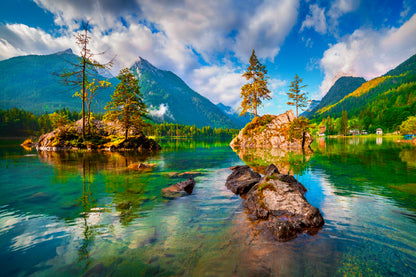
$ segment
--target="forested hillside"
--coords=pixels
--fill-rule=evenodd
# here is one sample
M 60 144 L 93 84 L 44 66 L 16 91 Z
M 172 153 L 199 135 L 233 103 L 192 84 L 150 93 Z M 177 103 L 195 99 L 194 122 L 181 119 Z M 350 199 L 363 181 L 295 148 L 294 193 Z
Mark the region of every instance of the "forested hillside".
M 16 57 L 6 60 L 0 62 L 0 109 L 6 109 L 17 108 L 36 113 L 52 112 L 58 109 L 65 108 L 81 111 L 81 101 L 72 95 L 77 91 L 79 91 L 79 87 L 64 86 L 60 77 L 64 69 L 69 70 L 73 70 L 73 64 L 78 62 L 78 58 L 70 49 L 65 51 L 49 55 L 33 55 Z M 113 89 L 110 88 L 100 91 L 97 96 L 93 108 L 93 112 L 103 112 L 106 104 L 110 99 Z M 99 76 L 94 77 L 104 79 L 106 77 Z
M 239 128 L 239 126 L 228 117 L 215 105 L 206 98 L 200 95 L 186 85 L 183 80 L 173 73 L 156 68 L 143 58 L 139 58 L 139 60 L 130 68 L 133 73 L 137 75 L 144 99 L 149 108 L 151 117 L 157 122 L 178 123 L 188 125 L 195 125 L 198 127 L 208 126 L 220 128 Z
M 400 124 L 410 116 L 416 114 L 416 54 L 395 68 L 384 75 L 376 78 L 364 83 L 357 89 L 352 92 L 336 103 L 320 109 L 311 118 L 318 122 L 328 117 L 337 118 L 341 116 L 342 111 L 346 111 L 349 118 L 356 118 L 359 122 L 358 127 L 364 129 L 372 131 L 379 127 L 389 131 L 393 131 L 397 129 Z

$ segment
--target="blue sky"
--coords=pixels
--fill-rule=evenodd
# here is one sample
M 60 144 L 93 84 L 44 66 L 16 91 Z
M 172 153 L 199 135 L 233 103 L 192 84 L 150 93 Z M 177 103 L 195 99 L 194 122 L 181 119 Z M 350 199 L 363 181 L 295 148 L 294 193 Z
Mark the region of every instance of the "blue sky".
M 117 62 L 113 70 L 114 75 L 122 67 L 131 66 L 140 55 L 159 68 L 172 71 L 181 77 L 189 86 L 215 103 L 219 102 L 238 108 L 240 88 L 246 82 L 241 76 L 247 66 L 252 48 L 269 71 L 269 87 L 273 94 L 273 100 L 265 102 L 259 113 L 278 114 L 288 109 L 286 93 L 295 74 L 303 78 L 311 99 L 320 99 L 328 90 L 335 80 L 341 76 L 360 76 L 369 79 L 379 76 L 416 53 L 416 0 L 388 0 L 380 1 L 362 0 L 306 1 L 288 0 L 241 1 L 237 0 L 118 0 L 7 0 L 0 2 L 0 59 L 29 54 L 49 54 L 69 48 L 78 53 L 73 36 L 82 20 L 89 20 L 93 26 L 91 48 L 96 52 L 108 51 L 103 60 L 116 56 Z

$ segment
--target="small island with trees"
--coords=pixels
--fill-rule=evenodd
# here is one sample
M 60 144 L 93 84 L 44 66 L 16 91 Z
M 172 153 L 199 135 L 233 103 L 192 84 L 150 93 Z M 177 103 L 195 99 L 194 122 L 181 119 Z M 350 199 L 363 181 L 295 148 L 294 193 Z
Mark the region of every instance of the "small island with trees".
M 68 119 L 64 114 L 56 113 L 54 120 L 57 128 L 51 132 L 41 135 L 36 145 L 37 150 L 44 151 L 77 150 L 105 150 L 109 151 L 124 150 L 152 151 L 162 149 L 156 141 L 145 136 L 142 130 L 147 124 L 144 119 L 149 119 L 146 105 L 143 100 L 136 76 L 127 68 L 121 69 L 117 78 L 119 82 L 106 108 L 103 120 L 94 119 L 91 107 L 92 100 L 100 89 L 108 88 L 112 84 L 105 80 L 100 81 L 96 79 L 89 80 L 101 70 L 109 69 L 112 65 L 112 61 L 105 64 L 100 63 L 94 59 L 95 54 L 87 47 L 91 38 L 88 33 L 89 24 L 86 22 L 81 25 L 83 31 L 75 36 L 76 42 L 81 49 L 79 63 L 73 64 L 74 70 L 70 71 L 64 70 L 61 77 L 64 84 L 76 87 L 81 87 L 81 91 L 75 93 L 73 97 L 80 97 L 82 104 L 82 115 L 80 120 L 68 124 Z M 27 139 L 22 146 L 30 146 L 34 143 Z

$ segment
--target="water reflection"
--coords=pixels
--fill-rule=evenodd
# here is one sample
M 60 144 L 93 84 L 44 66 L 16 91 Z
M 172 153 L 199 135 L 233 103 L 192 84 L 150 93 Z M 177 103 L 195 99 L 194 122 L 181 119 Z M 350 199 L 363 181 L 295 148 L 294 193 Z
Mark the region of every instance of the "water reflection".
M 264 174 L 267 166 L 272 163 L 276 165 L 281 173 L 294 175 L 297 174 L 301 174 L 307 169 L 308 163 L 313 153 L 310 148 L 302 149 L 290 150 L 286 150 L 277 148 L 269 149 L 263 149 L 238 149 L 234 150 L 243 161 L 257 172 Z
M 167 141 L 163 151 L 154 156 L 143 157 L 126 153 L 47 153 L 34 157 L 25 156 L 24 150 L 8 150 L 1 160 L 0 229 L 0 262 L 5 276 L 28 275 L 57 276 L 67 275 L 170 276 L 278 276 L 397 275 L 411 276 L 416 269 L 416 239 L 413 231 L 416 225 L 415 189 L 416 175 L 413 160 L 415 148 L 384 139 L 380 146 L 375 141 L 326 139 L 318 140 L 313 145 L 314 152 L 240 151 L 237 156 L 225 142 L 214 143 L 196 142 L 187 147 L 187 142 L 182 140 Z M 299 179 L 307 188 L 306 199 L 322 211 L 326 224 L 316 236 L 302 235 L 288 243 L 274 243 L 257 231 L 242 207 L 241 199 L 225 188 L 224 183 L 230 172 L 228 167 L 244 163 L 263 168 L 273 161 L 285 173 L 300 174 Z M 188 171 L 199 171 L 193 194 L 169 202 L 160 196 L 161 189 L 182 179 L 170 177 Z M 129 165 L 140 162 L 156 164 L 150 171 L 125 170 Z

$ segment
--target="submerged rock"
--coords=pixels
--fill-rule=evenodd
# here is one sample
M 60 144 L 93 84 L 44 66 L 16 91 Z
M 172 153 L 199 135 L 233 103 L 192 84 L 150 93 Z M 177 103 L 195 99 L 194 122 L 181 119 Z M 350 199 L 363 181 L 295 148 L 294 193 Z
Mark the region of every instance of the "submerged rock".
M 296 237 L 299 233 L 306 232 L 310 234 L 315 234 L 324 223 L 324 220 L 318 208 L 311 206 L 303 195 L 307 189 L 291 175 L 281 174 L 275 165 L 271 164 L 266 169 L 266 175 L 262 178 L 247 166 L 240 166 L 232 168 L 233 172 L 227 179 L 226 187 L 230 189 L 233 188 L 233 192 L 250 188 L 246 195 L 244 205 L 262 230 L 266 230 L 278 241 L 287 241 Z M 255 178 L 256 174 L 259 176 L 257 182 Z
M 313 142 L 313 137 L 307 132 L 303 132 L 303 135 L 299 138 L 290 138 L 289 133 L 289 127 L 291 123 L 297 120 L 294 115 L 292 109 L 282 114 L 276 116 L 272 115 L 266 115 L 254 118 L 252 122 L 248 123 L 231 142 L 230 145 L 233 149 L 248 148 L 271 148 L 294 149 L 299 149 L 308 147 Z
M 163 197 L 171 199 L 183 196 L 184 195 L 188 195 L 192 194 L 195 184 L 195 180 L 192 178 L 190 178 L 186 180 L 175 184 L 161 190 L 161 193 Z
M 260 181 L 261 175 L 255 172 L 248 166 L 244 165 L 245 166 L 234 166 L 229 168 L 233 171 L 231 175 L 229 175 L 226 181 L 225 186 L 229 189 L 234 193 L 240 195 L 248 192 L 256 183 Z

